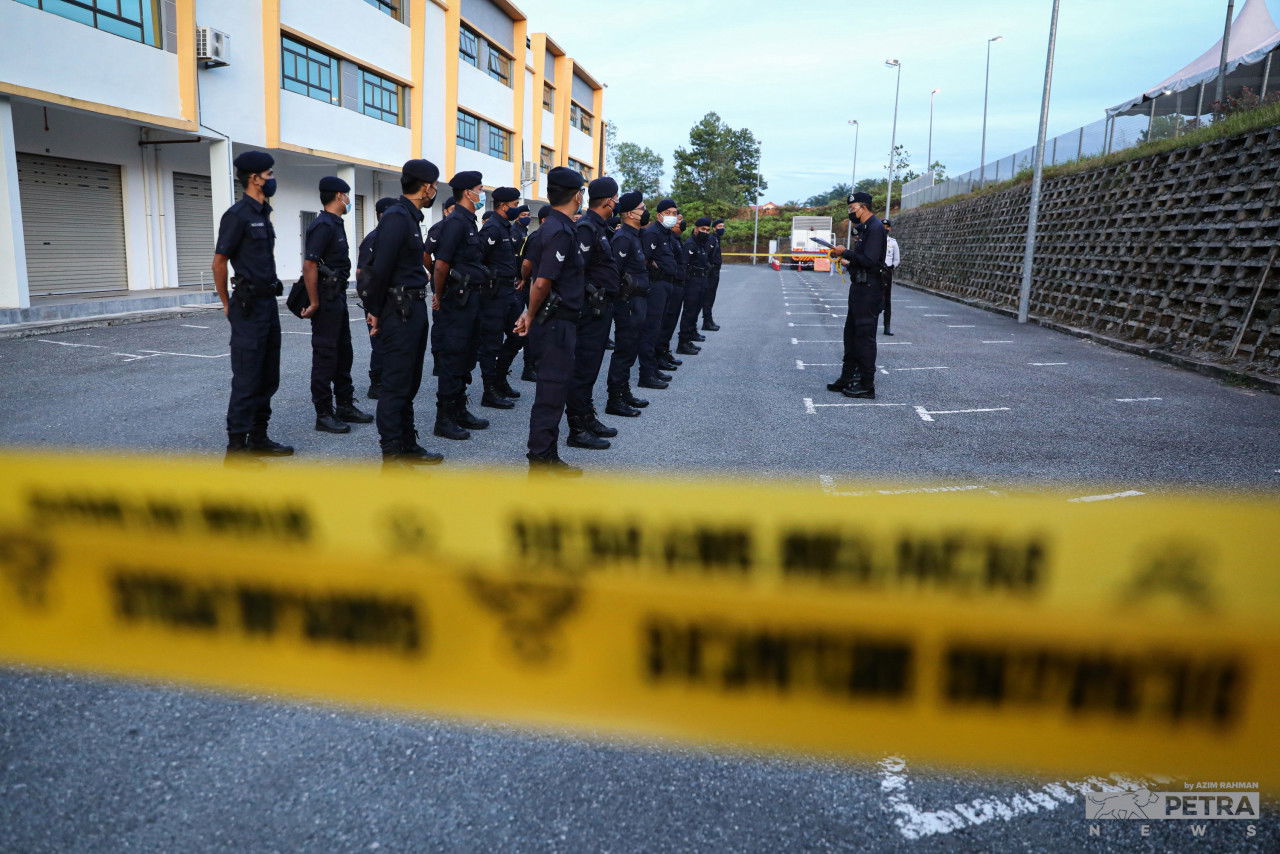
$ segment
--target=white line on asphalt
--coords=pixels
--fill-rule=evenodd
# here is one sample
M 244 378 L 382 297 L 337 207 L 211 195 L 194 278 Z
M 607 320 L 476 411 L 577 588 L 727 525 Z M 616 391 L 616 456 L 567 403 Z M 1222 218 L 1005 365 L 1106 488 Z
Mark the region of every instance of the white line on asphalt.
M 961 414 L 1007 411 L 1011 411 L 1009 407 L 991 408 L 985 408 L 958 410 L 940 411 L 930 411 L 922 406 L 915 406 L 914 409 L 923 421 L 932 422 L 936 420 L 931 416 L 938 415 Z
M 56 341 L 44 339 L 37 339 L 41 343 L 45 343 L 68 347 L 85 348 L 106 349 L 105 345 L 97 345 L 81 344 Z
M 214 355 L 193 354 L 176 352 L 144 350 L 139 351 L 142 353 L 152 355 L 162 355 L 184 357 L 203 359 L 218 359 L 228 357 L 230 353 L 225 353 Z
M 803 401 L 806 414 L 815 415 L 817 414 L 812 398 L 804 398 Z
M 976 325 L 947 325 L 946 329 L 947 328 L 962 328 L 960 329 L 976 328 Z
M 211 328 L 207 326 L 196 325 L 190 324 L 180 324 L 184 328 L 207 329 Z
M 950 314 L 924 314 L 921 316 L 931 318 L 946 317 L 950 317 Z
M 146 356 L 128 353 L 115 352 L 111 355 L 125 357 L 124 361 L 125 363 L 152 358 L 154 356 Z
M 306 335 L 311 335 L 312 333 L 308 331 L 296 331 L 284 330 L 281 334 Z
M 843 343 L 842 339 L 822 339 L 808 340 L 792 338 L 792 344 L 798 344 L 821 343 L 825 344 L 830 343 Z
M 802 360 L 796 359 L 795 364 L 797 369 L 802 371 L 805 370 L 805 364 Z
M 909 345 L 913 342 L 898 341 L 879 341 L 876 346 L 903 345 Z
M 928 367 L 898 368 L 892 369 L 895 371 L 918 371 L 941 370 L 951 369 L 947 366 L 930 366 Z
M 873 403 L 869 402 L 861 403 L 813 403 L 811 398 L 804 398 L 806 414 L 816 414 L 815 409 L 820 407 L 833 408 L 862 407 L 894 407 L 905 406 L 908 404 L 898 403 Z
M 828 312 L 817 311 L 815 312 L 795 312 L 787 311 L 784 313 L 788 316 L 799 315 L 817 315 L 824 316 L 828 314 Z
M 1078 503 L 1085 503 L 1123 498 L 1142 496 L 1144 492 L 1133 490 L 1129 490 L 1117 493 L 1101 495 L 1086 496 L 1068 499 L 1069 502 Z
M 832 328 L 826 324 L 799 324 L 791 322 L 788 322 L 788 327 L 797 328 L 802 328 L 806 327 L 813 328 Z
M 1012 343 L 1016 343 L 1010 339 L 1008 340 L 982 340 L 981 343 L 986 344 L 995 344 Z
M 1162 401 L 1162 398 L 1158 397 L 1144 397 L 1140 398 L 1122 398 L 1114 399 L 1118 402 L 1139 402 Z
M 1053 362 L 1051 363 L 1028 363 L 1029 365 L 1034 366 L 1064 366 L 1070 364 L 1066 362 Z

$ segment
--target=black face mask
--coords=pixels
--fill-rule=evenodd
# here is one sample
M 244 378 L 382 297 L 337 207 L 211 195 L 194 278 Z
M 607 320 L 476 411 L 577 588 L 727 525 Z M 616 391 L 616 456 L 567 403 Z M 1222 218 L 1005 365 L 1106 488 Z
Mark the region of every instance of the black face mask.
M 518 215 L 518 211 L 515 209 L 510 209 L 504 214 L 509 221 L 513 221 L 517 219 Z
M 708 233 L 704 232 L 695 232 L 695 238 L 701 242 L 705 242 L 708 237 Z
M 715 233 L 718 238 L 719 237 L 723 236 L 725 232 L 725 229 L 721 228 L 719 228 L 715 230 Z
M 428 209 L 434 207 L 435 197 L 434 195 L 426 200 L 423 206 L 424 209 Z

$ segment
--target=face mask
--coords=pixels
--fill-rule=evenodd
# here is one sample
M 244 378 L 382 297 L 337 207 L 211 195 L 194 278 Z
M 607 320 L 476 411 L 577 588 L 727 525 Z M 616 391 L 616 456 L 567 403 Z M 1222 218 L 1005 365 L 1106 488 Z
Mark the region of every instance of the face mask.
M 275 193 L 277 188 L 277 183 L 275 178 L 270 178 L 265 181 L 262 187 L 263 195 L 268 198 L 272 197 Z
M 675 216 L 664 216 L 661 221 L 662 224 L 665 228 L 672 229 L 677 225 L 678 221 Z
M 725 234 L 725 229 L 721 228 L 715 229 L 715 233 L 717 237 L 723 236 L 724 232 Z
M 513 209 L 508 211 L 504 214 L 510 221 L 514 221 L 517 217 L 518 212 Z
M 430 196 L 432 197 L 426 199 L 422 206 L 424 208 L 428 209 L 434 206 L 435 196 Z
M 531 221 L 530 217 L 526 215 L 518 217 L 517 222 L 523 226 L 528 226 Z
M 344 209 L 343 214 L 348 214 L 351 212 L 352 206 L 350 202 L 344 203 Z
M 704 232 L 695 232 L 695 237 L 699 242 L 704 242 L 708 239 L 708 234 Z

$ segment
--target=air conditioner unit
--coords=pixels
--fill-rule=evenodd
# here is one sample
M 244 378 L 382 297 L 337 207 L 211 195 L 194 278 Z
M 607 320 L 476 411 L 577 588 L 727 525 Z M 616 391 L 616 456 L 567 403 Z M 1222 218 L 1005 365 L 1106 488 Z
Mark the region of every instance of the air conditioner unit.
M 196 47 L 197 59 L 206 68 L 229 66 L 230 35 L 209 27 L 197 27 Z
M 538 179 L 538 164 L 532 161 L 523 161 L 521 177 L 522 184 L 532 184 Z

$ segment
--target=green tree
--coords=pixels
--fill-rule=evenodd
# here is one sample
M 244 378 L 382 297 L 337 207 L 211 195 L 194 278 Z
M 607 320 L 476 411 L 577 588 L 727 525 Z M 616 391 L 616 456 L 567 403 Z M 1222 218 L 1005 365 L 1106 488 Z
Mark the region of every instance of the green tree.
M 677 148 L 674 154 L 673 194 L 677 199 L 689 202 L 697 200 L 705 204 L 709 214 L 723 216 L 747 204 L 754 203 L 767 186 L 759 176 L 760 143 L 749 129 L 732 129 L 714 112 L 710 112 L 690 129 L 688 148 Z
M 843 202 L 852 191 L 851 186 L 847 183 L 838 183 L 829 190 L 823 193 L 817 194 L 808 198 L 803 204 L 806 207 L 820 207 L 836 201 Z
M 663 172 L 663 158 L 649 148 L 629 142 L 623 142 L 616 145 L 611 172 L 624 192 L 631 191 L 641 192 L 648 201 L 657 201 L 661 195 L 661 179 Z

